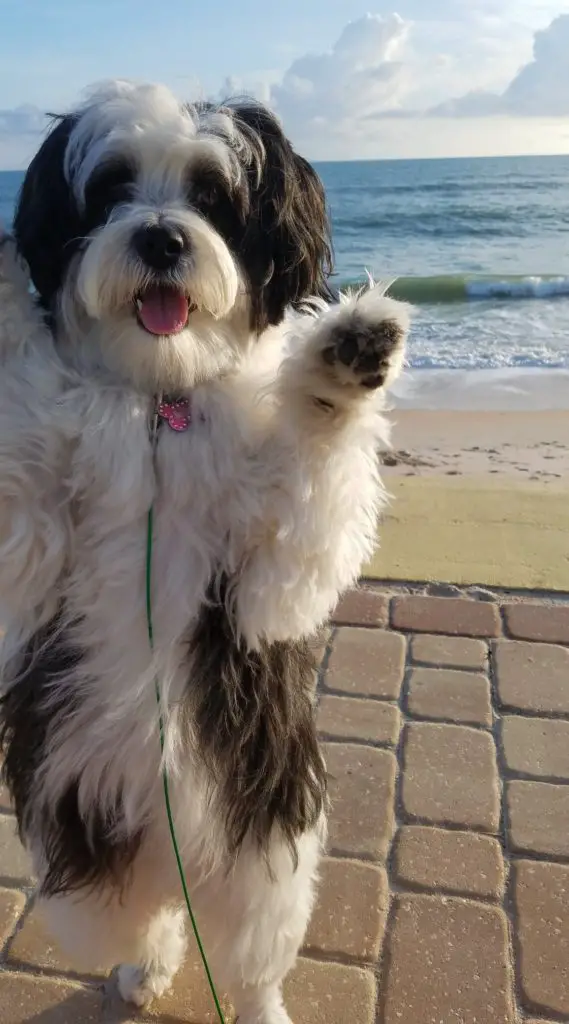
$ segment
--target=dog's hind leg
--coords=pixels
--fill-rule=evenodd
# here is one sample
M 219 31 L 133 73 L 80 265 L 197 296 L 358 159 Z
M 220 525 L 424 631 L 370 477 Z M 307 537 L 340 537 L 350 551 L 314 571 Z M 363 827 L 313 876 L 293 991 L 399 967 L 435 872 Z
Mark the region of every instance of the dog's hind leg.
M 162 996 L 171 986 L 174 977 L 182 962 L 186 948 L 185 917 L 182 909 L 170 907 L 164 907 L 148 921 L 144 930 L 139 934 L 136 955 L 134 964 L 124 964 L 119 967 L 117 974 L 119 992 L 123 999 L 139 1007 L 147 1006 L 153 999 Z
M 183 959 L 186 944 L 184 915 L 178 901 L 178 889 L 170 887 L 171 877 L 160 872 L 160 859 L 144 850 L 134 863 L 128 883 L 122 891 L 104 886 L 66 894 L 45 897 L 40 895 L 39 908 L 46 921 L 47 927 L 76 968 L 91 973 L 96 968 L 109 970 L 119 964 L 115 976 L 120 995 L 126 1001 L 142 1007 L 163 994 L 169 987 Z
M 323 820 L 318 828 L 301 836 L 297 842 L 298 865 L 295 869 L 290 850 L 284 841 L 275 837 L 267 861 L 262 852 L 252 845 L 242 850 L 237 862 L 228 874 L 217 875 L 206 882 L 197 895 L 194 908 L 198 918 L 214 979 L 220 993 L 227 992 L 233 1004 L 239 1024 L 291 1024 L 283 999 L 282 988 L 284 979 L 293 967 L 304 937 L 313 906 L 315 885 L 324 827 Z
M 127 899 L 121 903 L 108 901 L 103 895 L 81 894 L 77 896 L 60 896 L 41 901 L 40 906 L 49 928 L 69 956 L 74 967 L 92 973 L 95 968 L 109 969 L 121 961 L 125 961 L 116 969 L 116 980 L 119 993 L 123 1000 L 140 1008 L 164 994 L 170 987 L 174 977 L 183 960 L 186 944 L 184 913 L 176 906 L 164 906 L 152 911 L 140 904 L 135 904 Z

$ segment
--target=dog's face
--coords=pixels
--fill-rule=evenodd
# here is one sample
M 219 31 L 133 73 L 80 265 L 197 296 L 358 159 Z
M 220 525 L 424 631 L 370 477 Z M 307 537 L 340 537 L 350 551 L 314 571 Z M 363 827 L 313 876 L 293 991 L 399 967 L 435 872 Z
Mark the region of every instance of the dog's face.
M 282 319 L 286 307 L 325 290 L 330 251 L 324 192 L 311 166 L 295 154 L 272 113 L 252 101 L 218 106 L 207 103 L 182 107 L 165 87 L 116 82 L 100 89 L 78 111 L 58 119 L 27 172 L 16 213 L 15 234 L 41 302 L 68 341 L 97 346 L 106 364 L 144 386 L 186 386 L 215 375 L 230 366 L 240 346 Z

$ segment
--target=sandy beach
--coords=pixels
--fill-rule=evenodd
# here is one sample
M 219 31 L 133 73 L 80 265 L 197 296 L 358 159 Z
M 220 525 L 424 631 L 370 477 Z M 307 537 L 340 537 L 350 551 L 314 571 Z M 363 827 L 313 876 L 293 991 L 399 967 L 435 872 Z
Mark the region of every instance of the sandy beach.
M 545 487 L 569 486 L 569 411 L 487 412 L 397 409 L 393 413 L 393 451 L 383 457 L 386 480 L 393 476 L 420 476 L 431 477 L 484 476 L 495 477 L 502 483 L 509 479 L 521 482 L 538 481 Z
M 460 477 L 497 477 L 500 483 L 537 481 L 546 486 L 569 487 L 569 373 L 563 370 L 535 371 L 509 369 L 504 371 L 407 371 L 393 390 L 390 417 L 393 428 L 392 438 L 393 448 L 383 459 L 385 476 Z
M 451 373 L 409 373 L 394 396 L 392 450 L 383 455 L 383 476 L 392 499 L 380 530 L 380 549 L 365 574 L 380 579 L 419 580 L 557 591 L 569 590 L 569 375 L 563 372 Z

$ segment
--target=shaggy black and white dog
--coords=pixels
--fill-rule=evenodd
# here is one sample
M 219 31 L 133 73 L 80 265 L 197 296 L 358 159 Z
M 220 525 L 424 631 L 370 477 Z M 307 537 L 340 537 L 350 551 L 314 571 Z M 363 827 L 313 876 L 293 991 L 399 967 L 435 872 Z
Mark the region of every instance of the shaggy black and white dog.
M 117 979 L 123 997 L 141 1006 L 168 988 L 184 954 L 185 914 L 165 814 L 161 767 L 169 773 L 176 829 L 195 910 L 217 985 L 231 994 L 241 1024 L 286 1024 L 281 988 L 305 934 L 325 829 L 326 776 L 314 729 L 314 668 L 309 641 L 373 549 L 377 514 L 384 497 L 377 466 L 377 447 L 387 436 L 382 410 L 384 388 L 401 368 L 407 311 L 374 289 L 331 305 L 326 296 L 329 243 L 324 191 L 313 169 L 295 153 L 272 114 L 253 102 L 181 105 L 164 87 L 117 82 L 97 89 L 77 111 L 57 119 L 26 174 L 15 218 L 15 243 L 4 237 L 0 253 L 0 616 L 3 627 L 1 720 L 6 776 L 51 927 L 70 953 L 90 966 L 121 964 Z M 149 644 L 145 600 L 147 516 L 154 509 L 152 587 L 154 646 Z M 166 737 L 162 764 L 155 680 L 159 680 Z M 32 302 L 25 266 L 38 296 Z

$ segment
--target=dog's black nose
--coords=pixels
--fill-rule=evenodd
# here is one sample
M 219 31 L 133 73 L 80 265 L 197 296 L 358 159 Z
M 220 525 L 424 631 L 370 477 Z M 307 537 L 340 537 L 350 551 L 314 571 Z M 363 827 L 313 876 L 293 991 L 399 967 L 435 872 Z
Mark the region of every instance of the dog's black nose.
M 171 269 L 175 266 L 186 248 L 186 244 L 183 235 L 173 228 L 157 225 L 141 228 L 134 234 L 133 241 L 136 252 L 146 265 L 154 269 L 163 271 Z

